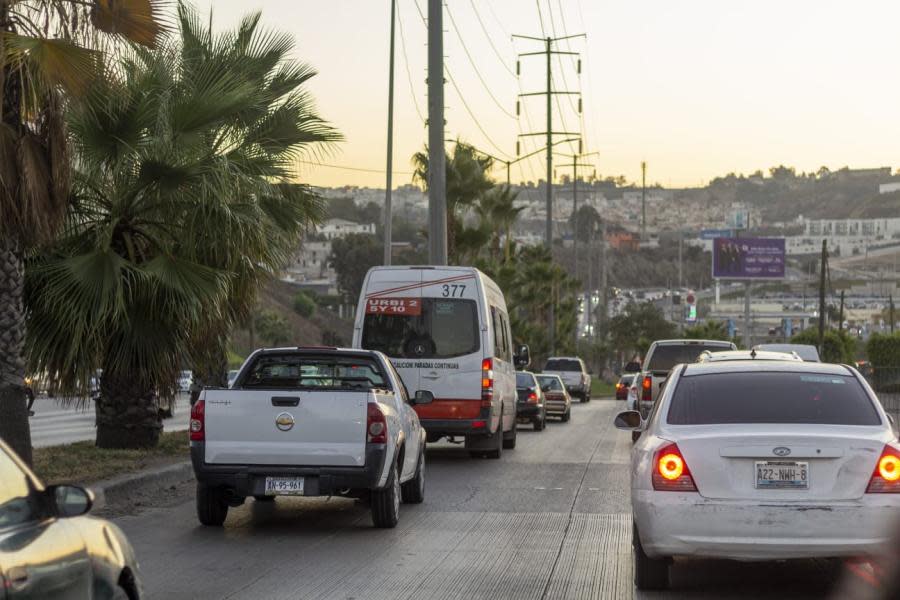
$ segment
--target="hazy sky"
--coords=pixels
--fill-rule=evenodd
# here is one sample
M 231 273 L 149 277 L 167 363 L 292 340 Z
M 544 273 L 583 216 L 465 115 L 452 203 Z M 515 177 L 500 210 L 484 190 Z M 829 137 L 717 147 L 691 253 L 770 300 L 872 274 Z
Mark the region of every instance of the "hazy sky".
M 600 175 L 623 174 L 638 181 L 642 159 L 648 161 L 648 180 L 674 186 L 697 185 L 731 171 L 748 173 L 782 163 L 807 171 L 819 168 L 900 166 L 900 34 L 900 2 L 893 0 L 446 0 L 444 41 L 447 67 L 469 106 L 468 111 L 449 80 L 445 88 L 447 138 L 459 138 L 498 156 L 515 156 L 517 133 L 543 129 L 547 111 L 540 98 L 527 101 L 519 118 L 514 118 L 517 93 L 541 90 L 546 72 L 543 57 L 523 58 L 521 79 L 514 77 L 516 53 L 541 50 L 541 43 L 511 41 L 511 33 L 542 36 L 539 5 L 546 33 L 587 33 L 587 40 L 573 40 L 571 49 L 583 52 L 583 72 L 579 79 L 572 59 L 554 62 L 555 86 L 583 91 L 585 149 L 600 152 L 593 160 Z M 347 139 L 323 162 L 381 172 L 371 173 L 301 165 L 300 179 L 318 185 L 384 185 L 390 0 L 197 0 L 197 6 L 205 15 L 212 6 L 215 26 L 231 28 L 244 13 L 261 9 L 265 26 L 293 33 L 297 41 L 296 58 L 311 63 L 320 73 L 309 85 L 322 115 L 336 125 Z M 415 106 L 426 111 L 426 31 L 413 0 L 397 0 L 406 49 L 397 31 L 394 184 L 409 183 L 410 155 L 423 147 L 427 132 Z M 562 96 L 554 107 L 555 128 L 577 129 L 580 125 L 575 103 Z M 546 173 L 542 156 L 513 166 L 512 180 L 536 180 Z M 478 78 L 473 62 L 498 103 L 493 100 Z M 521 153 L 537 148 L 534 141 L 525 141 Z M 428 0 L 417 0 L 423 12 Z

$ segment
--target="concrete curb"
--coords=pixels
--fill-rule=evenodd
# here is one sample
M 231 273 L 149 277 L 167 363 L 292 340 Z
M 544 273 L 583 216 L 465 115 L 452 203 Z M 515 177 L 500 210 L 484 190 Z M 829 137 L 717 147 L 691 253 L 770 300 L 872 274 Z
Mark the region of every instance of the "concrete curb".
M 94 507 L 98 509 L 105 507 L 109 504 L 124 500 L 134 493 L 147 491 L 152 488 L 165 488 L 194 478 L 191 461 L 184 461 L 177 463 L 133 473 L 123 475 L 98 482 L 87 487 L 95 494 Z

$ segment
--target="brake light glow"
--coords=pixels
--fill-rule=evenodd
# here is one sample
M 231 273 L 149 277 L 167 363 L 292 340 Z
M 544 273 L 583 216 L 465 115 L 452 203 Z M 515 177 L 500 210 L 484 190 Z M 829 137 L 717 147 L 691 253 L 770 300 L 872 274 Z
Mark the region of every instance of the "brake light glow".
M 476 420 L 472 421 L 471 426 L 473 429 L 477 429 L 486 428 L 487 424 L 488 423 L 484 420 Z
M 900 493 L 900 450 L 890 445 L 886 445 L 877 463 L 866 491 L 868 493 Z
M 533 392 L 530 392 L 527 399 L 529 403 L 537 403 L 538 399 L 538 397 L 536 393 L 532 391 Z
M 367 443 L 377 443 L 382 444 L 387 443 L 387 425 L 385 416 L 377 403 L 371 402 L 367 404 Z
M 482 378 L 481 383 L 482 393 L 481 395 L 483 407 L 490 407 L 493 399 L 493 378 L 492 359 L 488 358 L 482 361 Z
M 655 453 L 655 458 L 653 462 L 654 468 L 652 475 L 652 481 L 653 489 L 657 491 L 697 492 L 697 489 L 685 459 L 676 444 L 672 443 L 662 448 Z
M 648 375 L 643 378 L 642 383 L 642 401 L 652 401 L 652 377 Z
M 205 400 L 199 400 L 192 406 L 191 411 L 189 427 L 190 431 L 190 441 L 205 441 Z

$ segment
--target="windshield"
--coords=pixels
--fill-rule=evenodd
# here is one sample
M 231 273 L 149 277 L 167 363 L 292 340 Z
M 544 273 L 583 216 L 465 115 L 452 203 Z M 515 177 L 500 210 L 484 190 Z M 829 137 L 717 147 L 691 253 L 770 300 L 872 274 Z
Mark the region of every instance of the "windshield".
M 662 345 L 656 346 L 652 353 L 646 370 L 655 372 L 660 371 L 668 371 L 677 364 L 696 362 L 699 355 L 705 351 L 716 352 L 732 350 L 731 346 L 717 345 L 707 345 L 699 343 L 690 345 L 684 344 Z
M 542 376 L 538 375 L 537 378 L 539 383 L 543 390 L 548 391 L 562 391 L 563 387 L 561 382 L 558 377 L 552 376 Z
M 795 424 L 880 425 L 881 421 L 875 407 L 860 383 L 853 376 L 795 372 L 736 372 L 685 376 L 680 379 L 672 398 L 668 414 L 668 424 L 681 425 L 786 423 Z
M 391 389 L 375 360 L 362 357 L 322 356 L 311 356 L 291 354 L 274 354 L 260 356 L 253 364 L 239 387 L 246 389 L 329 389 L 350 390 Z
M 516 384 L 517 388 L 530 388 L 535 386 L 534 378 L 532 374 L 528 373 L 520 372 L 516 372 Z
M 392 358 L 450 358 L 476 353 L 480 348 L 479 324 L 476 301 L 464 299 L 443 299 L 423 298 L 418 314 L 365 314 L 362 341 L 363 348 L 380 351 Z
M 544 370 L 547 371 L 570 371 L 581 372 L 582 368 L 580 363 L 578 360 L 570 359 L 549 359 L 546 364 Z

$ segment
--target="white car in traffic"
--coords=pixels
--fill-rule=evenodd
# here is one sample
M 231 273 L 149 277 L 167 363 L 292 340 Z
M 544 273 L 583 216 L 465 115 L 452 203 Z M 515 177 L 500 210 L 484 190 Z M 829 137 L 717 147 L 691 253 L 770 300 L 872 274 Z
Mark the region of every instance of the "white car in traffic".
M 631 488 L 634 529 L 635 583 L 639 589 L 660 589 L 668 586 L 668 569 L 673 557 L 700 557 L 758 561 L 804 558 L 839 558 L 877 553 L 888 540 L 891 519 L 900 512 L 900 453 L 889 418 L 871 389 L 856 370 L 846 366 L 817 363 L 750 359 L 675 366 L 646 422 L 633 410 L 616 416 L 616 427 L 641 434 L 632 449 Z

